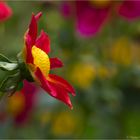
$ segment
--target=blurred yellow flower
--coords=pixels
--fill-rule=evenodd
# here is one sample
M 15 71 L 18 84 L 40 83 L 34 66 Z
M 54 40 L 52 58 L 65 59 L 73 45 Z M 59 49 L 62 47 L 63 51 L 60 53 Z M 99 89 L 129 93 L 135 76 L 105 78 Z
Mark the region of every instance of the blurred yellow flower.
M 50 122 L 52 115 L 52 113 L 48 112 L 44 112 L 39 116 L 41 117 L 40 120 L 42 126 L 44 126 L 48 123 Z
M 84 63 L 78 63 L 77 65 L 76 63 L 69 74 L 69 79 L 76 85 L 81 88 L 85 89 L 91 86 L 92 82 L 95 78 L 96 74 L 96 70 L 94 66 L 92 65 L 94 64 Z
M 140 44 L 138 43 L 132 43 L 132 50 L 133 62 L 137 64 L 140 64 Z
M 99 7 L 104 7 L 108 6 L 111 1 L 112 0 L 90 0 L 90 4 L 91 3 L 96 6 Z
M 98 71 L 98 75 L 101 79 L 104 78 L 108 77 L 110 73 L 109 73 L 108 69 L 104 66 L 100 66 L 97 70 Z
M 7 109 L 8 113 L 9 113 L 15 116 L 24 110 L 25 106 L 25 99 L 24 95 L 20 92 L 16 92 L 12 97 L 8 98 L 7 104 L 6 108 L 7 106 Z
M 100 65 L 97 69 L 97 73 L 98 77 L 102 79 L 109 78 L 113 76 L 117 73 L 117 69 L 114 67 L 110 67 L 110 68 L 106 66 L 102 65 Z
M 111 57 L 114 63 L 119 64 L 126 66 L 129 66 L 132 62 L 132 54 L 131 45 L 128 39 L 129 38 L 122 37 L 118 39 L 113 43 L 113 45 L 111 49 Z
M 52 122 L 53 123 L 52 126 L 52 131 L 54 135 L 59 136 L 66 136 L 70 135 L 74 133 L 78 124 L 77 124 L 78 122 L 77 117 L 71 112 L 64 112 L 66 111 L 59 113 Z

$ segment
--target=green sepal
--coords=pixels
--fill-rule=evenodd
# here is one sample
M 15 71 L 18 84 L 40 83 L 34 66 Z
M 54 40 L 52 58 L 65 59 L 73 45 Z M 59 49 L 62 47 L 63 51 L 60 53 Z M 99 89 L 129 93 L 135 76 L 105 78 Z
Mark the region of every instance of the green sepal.
M 22 79 L 26 79 L 27 81 L 32 82 L 34 81 L 33 77 L 32 77 L 30 72 L 29 71 L 29 70 L 26 65 L 24 61 L 23 60 L 22 53 L 21 52 L 17 55 L 18 67 L 19 65 L 20 72 Z
M 13 62 L 7 58 L 7 57 L 2 54 L 0 54 L 0 61 L 11 63 Z
M 17 63 L 13 63 L 5 62 L 0 61 L 0 69 L 6 71 L 12 71 L 17 69 L 18 68 L 18 64 Z
M 18 85 L 17 89 L 15 90 L 20 91 L 23 87 L 23 82 L 20 82 Z

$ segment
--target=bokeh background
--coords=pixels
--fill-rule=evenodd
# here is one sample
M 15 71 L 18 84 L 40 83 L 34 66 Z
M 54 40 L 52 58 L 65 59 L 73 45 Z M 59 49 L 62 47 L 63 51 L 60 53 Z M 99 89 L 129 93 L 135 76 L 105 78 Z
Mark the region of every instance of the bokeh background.
M 23 38 L 25 32 L 29 24 L 32 12 L 36 14 L 42 10 L 43 15 L 39 22 L 39 29 L 44 29 L 48 34 L 51 40 L 51 46 L 52 50 L 49 56 L 60 57 L 64 64 L 64 68 L 54 70 L 52 71 L 68 80 L 75 88 L 76 92 L 76 96 L 71 98 L 73 105 L 73 110 L 70 110 L 66 105 L 51 97 L 38 87 L 31 84 L 21 91 L 19 91 L 11 97 L 2 99 L 0 103 L 0 138 L 108 138 L 140 138 L 140 19 L 133 20 L 131 23 L 116 14 L 111 13 L 107 23 L 102 25 L 102 28 L 92 36 L 84 36 L 77 31 L 76 26 L 76 17 L 74 14 L 69 16 L 69 7 L 63 7 L 65 1 L 14 1 L 10 0 L 6 2 L 11 8 L 13 12 L 12 16 L 6 21 L 0 23 L 0 52 L 4 54 L 13 60 L 15 60 L 17 53 L 21 51 L 24 45 Z M 1 71 L 0 72 L 0 80 L 2 81 L 6 73 Z M 23 97 L 22 91 L 28 93 L 28 95 Z M 71 6 L 73 10 L 76 6 L 72 4 Z

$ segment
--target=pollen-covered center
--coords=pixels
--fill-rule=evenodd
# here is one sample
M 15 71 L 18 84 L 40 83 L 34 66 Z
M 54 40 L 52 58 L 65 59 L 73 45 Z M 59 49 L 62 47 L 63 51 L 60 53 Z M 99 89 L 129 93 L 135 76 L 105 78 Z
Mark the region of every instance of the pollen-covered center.
M 48 55 L 43 51 L 35 46 L 34 47 L 33 45 L 32 50 L 33 59 L 35 67 L 39 67 L 42 73 L 46 76 L 48 75 L 50 68 L 50 63 Z

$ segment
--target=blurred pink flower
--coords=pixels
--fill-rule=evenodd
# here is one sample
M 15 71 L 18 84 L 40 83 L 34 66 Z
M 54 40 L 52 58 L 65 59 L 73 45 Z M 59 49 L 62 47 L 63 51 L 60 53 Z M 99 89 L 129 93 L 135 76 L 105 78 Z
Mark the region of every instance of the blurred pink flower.
M 80 1 L 70 2 L 63 2 L 61 6 L 61 10 L 63 15 L 66 17 L 75 16 L 76 20 L 76 28 L 79 33 L 84 36 L 88 36 L 87 37 L 95 35 L 96 33 L 100 31 L 104 24 L 109 18 L 112 12 L 112 10 L 115 10 L 117 14 L 121 16 L 125 19 L 129 21 L 131 21 L 140 17 L 140 1 L 138 0 L 131 0 L 117 1 L 119 2 L 113 1 L 107 1 L 106 5 L 104 1 L 104 5 L 97 5 L 99 4 L 97 0 L 93 1 L 82 1 L 78 0 Z
M 69 17 L 71 14 L 71 9 L 72 9 L 71 5 L 67 2 L 63 2 L 63 3 L 60 8 L 61 11 L 64 17 Z
M 77 1 L 76 4 L 76 17 L 77 15 L 76 23 L 76 27 L 78 31 L 82 34 L 86 36 L 91 36 L 93 35 L 100 30 L 108 16 L 109 15 L 110 5 L 106 7 L 102 8 L 98 8 L 89 2 L 87 1 Z
M 118 12 L 120 15 L 121 16 L 128 20 L 133 20 L 140 17 L 140 1 L 138 0 L 125 0 L 120 6 L 118 10 Z
M 5 3 L 6 2 L 0 1 L 0 22 L 3 21 L 7 20 L 10 16 L 11 18 L 12 13 L 12 9 Z
M 22 112 L 19 113 L 15 118 L 15 122 L 18 124 L 22 124 L 26 122 L 30 116 L 33 110 L 35 103 L 35 93 L 37 90 L 37 88 L 32 84 L 26 81 L 24 81 L 24 86 L 22 90 L 21 89 L 21 94 L 23 94 L 25 99 L 23 100 L 25 100 L 25 104 L 23 109 Z
M 18 125 L 22 125 L 28 122 L 29 119 L 32 113 L 35 103 L 35 97 L 36 93 L 34 92 L 37 92 L 37 88 L 32 84 L 28 82 L 25 79 L 23 89 L 21 91 L 17 91 L 13 96 L 8 99 L 8 104 L 7 109 L 8 107 L 8 112 L 13 116 L 15 124 Z

